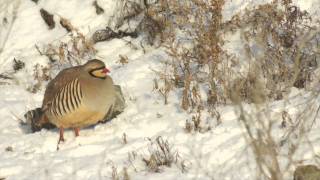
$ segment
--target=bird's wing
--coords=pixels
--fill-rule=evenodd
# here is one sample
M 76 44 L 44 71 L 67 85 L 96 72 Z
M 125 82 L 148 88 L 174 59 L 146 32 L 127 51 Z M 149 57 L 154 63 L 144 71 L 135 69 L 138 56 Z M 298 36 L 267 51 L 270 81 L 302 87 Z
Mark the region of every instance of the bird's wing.
M 61 89 L 78 77 L 79 77 L 80 69 L 79 65 L 78 67 L 73 67 L 65 69 L 59 72 L 57 76 L 48 84 L 46 88 L 42 106 L 43 109 L 46 109 L 47 105 L 50 104 L 57 94 L 58 93 L 62 90 Z

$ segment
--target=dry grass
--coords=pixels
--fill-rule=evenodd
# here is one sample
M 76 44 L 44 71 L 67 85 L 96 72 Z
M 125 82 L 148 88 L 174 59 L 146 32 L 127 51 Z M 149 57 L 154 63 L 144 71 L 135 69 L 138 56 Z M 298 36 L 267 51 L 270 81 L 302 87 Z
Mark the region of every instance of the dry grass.
M 308 165 L 304 166 L 298 166 L 294 173 L 294 180 L 315 180 L 319 179 L 320 175 L 320 169 L 317 167 L 313 165 Z
M 66 64 L 73 65 L 81 65 L 83 59 L 87 59 L 94 56 L 96 52 L 93 42 L 89 39 L 75 27 L 72 24 L 69 20 L 62 17 L 60 17 L 60 24 L 69 32 L 66 36 L 64 42 L 61 41 L 57 42 L 53 42 L 48 44 L 41 48 L 37 45 L 35 46 L 41 56 L 42 55 L 47 56 L 51 63 L 56 63 L 60 65 Z
M 123 55 L 119 55 L 119 60 L 117 62 L 122 65 L 124 65 L 129 63 L 129 60 L 127 56 Z
M 182 109 L 190 111 L 197 111 L 198 106 L 211 107 L 232 102 L 233 92 L 236 90 L 242 101 L 261 103 L 270 100 L 278 100 L 283 98 L 291 87 L 304 88 L 308 87 L 312 79 L 312 75 L 317 66 L 316 59 L 320 58 L 316 46 L 319 40 L 319 33 L 309 36 L 316 27 L 310 25 L 311 18 L 308 13 L 291 4 L 290 1 L 275 1 L 234 15 L 230 21 L 222 22 L 222 16 L 221 11 L 224 4 L 224 0 L 214 0 L 210 1 L 194 0 L 182 4 L 178 1 L 170 1 L 162 0 L 154 4 L 149 5 L 146 11 L 147 16 L 158 22 L 164 28 L 160 32 L 161 41 L 167 49 L 169 55 L 173 58 L 165 62 L 163 71 L 157 73 L 160 78 L 156 81 L 160 95 L 164 97 L 166 105 L 169 92 L 175 88 L 182 89 L 181 105 Z M 246 73 L 240 73 L 233 68 L 240 62 L 234 56 L 223 49 L 224 42 L 223 35 L 227 33 L 233 33 L 240 32 L 249 66 Z M 199 87 L 207 87 L 206 97 L 201 97 L 199 93 Z M 180 31 L 189 38 L 183 39 L 177 36 L 176 31 Z M 253 48 L 257 48 L 261 53 L 257 54 Z M 157 81 L 161 80 L 162 84 Z
M 163 139 L 160 135 L 159 137 L 158 137 L 154 140 L 149 139 L 149 144 L 150 142 L 149 149 L 149 155 L 143 157 L 143 161 L 144 161 L 149 171 L 154 172 L 161 172 L 161 167 L 164 166 L 170 167 L 174 164 L 179 165 L 183 173 L 184 172 L 185 172 L 187 168 L 183 161 L 181 161 L 181 159 L 177 151 L 173 151 L 173 149 L 170 145 L 168 141 Z
M 311 75 L 317 67 L 316 59 L 320 56 L 314 49 L 315 45 L 312 41 L 319 41 L 315 37 L 307 38 L 312 32 L 314 27 L 310 26 L 311 17 L 305 12 L 299 10 L 299 8 L 286 1 L 279 2 L 275 1 L 272 3 L 258 6 L 257 9 L 247 10 L 242 14 L 235 15 L 226 27 L 232 24 L 232 31 L 236 30 L 237 28 L 241 30 L 242 39 L 244 43 L 246 55 L 253 67 L 249 70 L 248 77 L 253 73 L 257 77 L 262 77 L 262 86 L 267 92 L 265 93 L 268 99 L 275 100 L 282 99 L 285 94 L 291 87 L 306 88 L 307 84 L 311 82 Z
M 27 91 L 31 92 L 32 93 L 37 93 L 40 89 L 44 81 L 45 82 L 46 82 L 52 79 L 50 71 L 51 71 L 51 67 L 49 66 L 44 66 L 37 64 L 34 67 L 33 75 L 35 82 L 35 83 L 27 87 Z
M 154 82 L 154 88 L 164 99 L 165 104 L 169 103 L 168 98 L 171 91 L 181 92 L 181 108 L 190 113 L 190 120 L 186 121 L 185 128 L 186 132 L 205 132 L 211 129 L 203 119 L 203 111 L 208 111 L 212 117 L 212 121 L 216 120 L 217 124 L 221 123 L 220 114 L 216 107 L 226 104 L 236 105 L 240 111 L 240 122 L 245 129 L 245 136 L 255 158 L 258 169 L 257 177 L 264 179 L 283 179 L 285 173 L 298 163 L 292 158 L 300 145 L 300 139 L 293 143 L 289 140 L 293 134 L 303 138 L 311 127 L 307 114 L 311 111 L 304 111 L 298 116 L 292 116 L 286 112 L 282 112 L 282 121 L 278 122 L 270 118 L 261 119 L 261 114 L 252 114 L 244 108 L 243 102 L 250 103 L 259 110 L 265 103 L 277 100 L 285 100 L 293 87 L 301 89 L 310 90 L 319 80 L 316 76 L 320 54 L 319 50 L 320 34 L 320 25 L 312 22 L 312 18 L 307 12 L 302 11 L 289 0 L 278 0 L 243 11 L 233 16 L 230 21 L 222 22 L 222 11 L 224 0 L 192 0 L 188 2 L 161 0 L 148 6 L 148 15 L 164 27 L 160 32 L 161 42 L 167 49 L 170 58 L 164 64 L 162 71 L 157 71 L 158 78 Z M 245 59 L 239 59 L 223 49 L 225 43 L 224 34 L 240 33 Z M 284 139 L 280 144 L 274 137 L 274 129 L 276 124 L 282 124 L 282 128 L 288 128 Z M 290 142 L 286 158 L 288 162 L 285 168 L 280 165 L 281 157 L 279 151 L 283 150 L 281 143 L 287 143 Z M 154 155 L 145 160 L 147 165 L 154 171 L 158 171 L 160 163 Z M 238 68 L 240 61 L 249 62 L 245 72 L 239 72 Z
M 83 64 L 85 60 L 91 59 L 95 55 L 96 51 L 91 40 L 87 38 L 76 28 L 72 25 L 70 21 L 60 16 L 60 24 L 66 29 L 68 33 L 66 36 L 64 41 L 53 42 L 46 45 L 41 46 L 35 45 L 36 50 L 38 51 L 41 56 L 45 56 L 49 59 L 49 63 L 45 66 L 37 64 L 34 67 L 34 74 L 33 76 L 36 83 L 29 86 L 27 90 L 35 94 L 42 86 L 43 82 L 49 81 L 62 67 L 68 67 Z
M 127 168 L 123 168 L 123 170 L 119 173 L 116 167 L 114 166 L 112 166 L 112 170 L 111 177 L 112 180 L 130 180 L 130 177 L 127 171 Z

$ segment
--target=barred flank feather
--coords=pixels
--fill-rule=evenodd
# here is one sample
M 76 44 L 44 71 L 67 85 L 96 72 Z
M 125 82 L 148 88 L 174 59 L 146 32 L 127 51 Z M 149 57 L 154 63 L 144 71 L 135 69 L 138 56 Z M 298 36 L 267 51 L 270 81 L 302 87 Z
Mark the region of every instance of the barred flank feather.
M 78 79 L 76 79 L 71 82 L 67 84 L 57 93 L 52 101 L 49 111 L 51 112 L 51 114 L 57 117 L 62 116 L 71 112 L 78 108 L 81 104 L 81 99 L 82 101 L 83 95 L 82 90 Z

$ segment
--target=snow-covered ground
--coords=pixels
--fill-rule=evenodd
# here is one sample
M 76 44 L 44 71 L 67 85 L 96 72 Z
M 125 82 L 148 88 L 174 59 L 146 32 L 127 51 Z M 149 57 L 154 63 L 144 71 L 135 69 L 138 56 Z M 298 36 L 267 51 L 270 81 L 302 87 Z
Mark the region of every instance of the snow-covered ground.
M 16 81 L 8 85 L 0 85 L 0 177 L 7 180 L 36 179 L 111 179 L 113 167 L 117 168 L 118 174 L 122 178 L 122 169 L 126 168 L 131 179 L 255 179 L 256 171 L 254 164 L 254 158 L 247 142 L 243 135 L 244 129 L 238 120 L 238 114 L 234 107 L 228 106 L 218 108 L 221 115 L 222 124 L 205 133 L 186 133 L 184 129 L 186 119 L 190 119 L 190 115 L 179 108 L 180 102 L 178 98 L 178 93 L 172 92 L 169 97 L 169 104 L 164 106 L 163 99 L 157 92 L 153 91 L 153 82 L 156 75 L 153 71 L 162 69 L 162 62 L 168 58 L 163 49 L 149 47 L 145 53 L 140 49 L 135 49 L 126 42 L 130 40 L 137 41 L 129 38 L 125 40 L 119 39 L 97 43 L 94 47 L 98 51 L 96 57 L 104 61 L 111 70 L 111 75 L 115 83 L 121 85 L 127 104 L 125 111 L 110 122 L 81 130 L 79 137 L 75 138 L 72 130 L 67 130 L 65 134 L 66 141 L 60 146 L 60 151 L 56 150 L 58 135 L 58 130 L 43 130 L 32 134 L 28 128 L 21 125 L 19 119 L 23 119 L 24 113 L 28 110 L 41 106 L 44 91 L 43 87 L 38 93 L 32 94 L 25 89 L 33 82 L 33 68 L 37 63 L 45 65 L 48 61 L 47 56 L 41 56 L 34 45 L 48 44 L 63 39 L 68 32 L 56 22 L 56 28 L 49 30 L 39 13 L 40 8 L 44 8 L 55 15 L 55 20 L 60 16 L 69 19 L 71 23 L 86 35 L 91 35 L 96 30 L 112 24 L 112 19 L 116 13 L 117 0 L 102 0 L 98 1 L 106 13 L 100 15 L 96 14 L 91 0 L 41 0 L 36 4 L 30 0 L 6 2 L 2 0 L 0 4 L 0 16 L 2 21 L 4 15 L 9 15 L 8 21 L 10 21 L 10 12 L 17 7 L 17 16 L 12 27 L 1 25 L 0 30 L 2 37 L 9 32 L 2 54 L 0 50 L 0 73 L 12 71 L 13 58 L 18 59 L 26 63 L 26 67 L 14 74 Z M 142 159 L 149 155 L 150 145 L 148 138 L 154 140 L 159 136 L 169 141 L 173 152 L 178 152 L 180 158 L 178 162 L 170 167 L 162 167 L 161 171 L 157 173 L 149 171 Z M 292 98 L 284 102 L 275 102 L 268 105 L 272 111 L 272 117 L 281 119 L 281 111 L 285 109 L 290 113 L 294 114 L 305 109 L 306 102 L 310 102 L 310 93 L 297 91 L 292 93 Z M 298 152 L 295 158 L 308 162 L 314 163 L 314 155 L 320 154 L 319 127 L 317 122 L 309 136 L 313 146 L 313 151 L 307 145 Z M 225 19 L 253 2 L 260 3 L 265 1 L 236 0 L 227 2 L 224 13 Z M 319 2 L 315 0 L 297 2 L 301 7 L 319 15 Z M 123 65 L 119 64 L 119 55 L 127 56 L 129 60 L 128 64 Z M 182 171 L 181 163 L 186 164 L 186 172 Z M 284 177 L 291 179 L 292 170 Z M 280 128 L 274 131 L 279 131 L 278 141 L 282 134 Z M 124 133 L 127 140 L 125 144 L 123 139 Z M 313 117 L 316 109 L 309 114 Z M 312 101 L 319 102 L 319 98 Z

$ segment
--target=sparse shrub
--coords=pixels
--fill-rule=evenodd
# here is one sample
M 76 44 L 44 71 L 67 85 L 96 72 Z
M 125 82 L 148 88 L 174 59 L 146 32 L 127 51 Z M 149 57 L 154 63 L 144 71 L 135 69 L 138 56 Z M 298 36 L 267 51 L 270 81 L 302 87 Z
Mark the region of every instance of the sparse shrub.
M 201 117 L 202 110 L 203 112 L 203 107 L 198 107 L 197 112 L 192 115 L 191 120 L 187 119 L 186 121 L 185 128 L 186 132 L 190 133 L 193 132 L 198 132 L 203 133 L 211 130 L 211 125 L 205 122 L 204 121 L 202 115 Z M 218 121 L 221 119 L 217 120 Z
M 320 32 L 314 30 L 320 27 L 311 23 L 311 18 L 309 14 L 295 6 L 289 1 L 275 1 L 246 10 L 233 16 L 230 21 L 223 22 L 221 10 L 224 4 L 224 0 L 214 0 L 210 1 L 194 0 L 182 3 L 178 1 L 169 1 L 163 0 L 149 6 L 148 10 L 153 9 L 156 13 L 148 14 L 154 19 L 161 16 L 165 29 L 161 31 L 164 36 L 163 42 L 171 58 L 166 61 L 163 72 L 157 72 L 160 82 L 156 83 L 164 88 L 159 92 L 164 98 L 167 104 L 167 94 L 175 88 L 182 92 L 181 101 L 181 108 L 190 112 L 198 111 L 196 107 L 200 106 L 209 111 L 219 105 L 233 102 L 237 97 L 239 101 L 253 103 L 263 103 L 270 100 L 280 100 L 289 92 L 291 87 L 306 88 L 311 81 L 314 70 L 318 67 L 317 63 L 320 54 L 316 47 L 320 38 Z M 222 48 L 225 43 L 224 34 L 240 32 L 246 59 L 239 59 Z M 245 72 L 238 72 L 240 61 L 247 61 L 248 67 Z M 206 96 L 200 96 L 199 89 L 206 89 Z
M 127 171 L 127 169 L 125 166 L 122 171 L 123 172 L 118 173 L 118 171 L 116 167 L 114 166 L 112 166 L 112 170 L 111 179 L 114 180 L 130 180 L 130 177 Z
M 48 81 L 52 79 L 50 72 L 51 68 L 50 66 L 44 66 L 37 64 L 34 67 L 34 71 L 33 75 L 35 82 L 35 84 L 31 84 L 28 88 L 27 86 L 27 91 L 31 92 L 32 93 L 37 93 L 40 89 L 43 82 Z
M 230 97 L 233 102 L 243 102 L 241 101 L 259 104 L 265 102 L 267 98 L 266 95 L 267 93 L 265 88 L 263 85 L 262 81 L 258 76 L 257 78 L 257 73 L 258 75 L 260 70 L 256 69 L 254 70 L 250 70 L 250 72 L 244 77 L 240 77 L 235 79 L 232 83 L 232 87 L 230 88 L 228 96 Z
M 160 81 L 160 85 L 158 79 L 154 79 L 154 85 L 153 90 L 159 92 L 159 93 L 164 99 L 164 104 L 168 104 L 168 98 L 169 94 L 173 87 L 173 83 L 172 78 L 171 76 L 167 74 L 167 71 L 171 71 L 166 69 L 164 73 L 159 71 L 153 71 L 158 74 Z M 166 63 L 165 66 L 168 67 L 170 66 Z
M 240 30 L 245 49 L 247 59 L 255 67 L 248 70 L 257 77 L 261 74 L 263 80 L 262 88 L 267 90 L 265 93 L 269 99 L 282 99 L 283 93 L 288 91 L 288 88 L 294 87 L 301 88 L 305 88 L 307 84 L 311 81 L 311 73 L 318 67 L 316 61 L 320 57 L 314 49 L 315 44 L 311 42 L 316 40 L 315 36 L 309 37 L 312 32 L 314 27 L 310 27 L 311 17 L 307 12 L 301 11 L 298 7 L 293 5 L 290 1 L 273 1 L 272 3 L 261 5 L 253 9 L 248 9 L 243 13 L 235 15 L 231 21 L 226 23 L 227 26 L 233 25 L 232 31 Z
M 40 64 L 35 65 L 34 70 L 34 79 L 36 83 L 28 87 L 27 90 L 33 93 L 35 93 L 40 89 L 43 82 L 48 81 L 59 71 L 61 70 L 61 67 L 68 67 L 83 64 L 85 60 L 91 59 L 95 55 L 96 51 L 93 46 L 93 42 L 87 38 L 76 28 L 72 25 L 70 21 L 62 17 L 60 19 L 60 23 L 69 33 L 67 37 L 63 41 L 53 42 L 43 46 L 40 48 L 37 44 L 35 47 L 41 56 L 42 55 L 48 57 L 49 61 L 47 66 L 39 65 Z
M 293 180 L 315 180 L 320 179 L 320 170 L 317 166 L 313 165 L 305 165 L 303 166 L 298 166 L 295 171 Z
M 168 141 L 163 139 L 160 135 L 154 141 L 150 139 L 149 140 L 150 145 L 149 146 L 149 155 L 145 157 L 142 158 L 150 172 L 161 172 L 161 167 L 164 166 L 171 167 L 173 163 L 174 164 L 180 165 L 179 162 L 180 162 L 180 158 L 178 152 L 172 150 L 172 146 L 170 146 Z M 182 166 L 184 167 L 183 171 L 184 171 L 186 167 Z M 180 164 L 184 164 L 183 162 Z
M 129 35 L 134 34 L 135 36 L 140 35 L 143 40 L 141 43 L 142 48 L 144 48 L 144 44 L 153 45 L 160 45 L 162 42 L 163 32 L 166 28 L 165 19 L 162 15 L 164 14 L 160 12 L 164 10 L 158 4 L 165 1 L 148 1 L 136 0 L 138 1 L 132 0 L 119 0 L 118 3 L 120 10 L 117 17 L 114 21 L 116 22 L 115 29 L 121 29 L 124 25 L 129 27 L 127 30 Z M 138 22 L 137 25 L 132 26 L 131 28 L 130 21 Z
M 123 144 L 127 144 L 128 142 L 127 138 L 127 134 L 125 133 L 123 133 L 122 140 Z
M 120 180 L 120 178 L 118 174 L 117 168 L 113 166 L 112 167 L 112 180 Z
M 64 41 L 54 42 L 50 43 L 46 45 L 41 49 L 37 46 L 36 47 L 40 55 L 44 55 L 48 57 L 52 66 L 57 65 L 61 66 L 62 65 L 81 65 L 83 59 L 89 59 L 95 55 L 96 51 L 91 40 L 85 37 L 83 33 L 82 33 L 76 28 L 72 25 L 70 21 L 62 17 L 61 16 L 60 22 L 65 29 L 70 32 Z
M 275 124 L 282 123 L 266 117 L 268 107 L 264 110 L 260 109 L 266 102 L 285 99 L 293 87 L 307 89 L 313 80 L 315 71 L 318 67 L 320 31 L 319 23 L 313 21 L 310 15 L 293 4 L 291 0 L 277 0 L 242 11 L 232 17 L 230 21 L 223 22 L 222 11 L 225 1 L 221 0 L 195 0 L 187 1 L 171 0 L 160 0 L 155 4 L 151 4 L 147 9 L 157 9 L 156 13 L 148 13 L 155 21 L 159 16 L 161 24 L 165 24 L 161 41 L 166 48 L 170 58 L 165 62 L 162 71 L 156 73 L 159 77 L 155 82 L 155 86 L 167 105 L 169 92 L 176 91 L 180 94 L 181 108 L 189 112 L 191 118 L 187 120 L 185 126 L 186 132 L 201 132 L 203 128 L 204 111 L 208 111 L 220 124 L 220 114 L 216 107 L 226 104 L 238 105 L 240 112 L 240 122 L 245 129 L 245 136 L 252 150 L 258 170 L 258 177 L 262 179 L 283 179 L 285 173 L 295 163 L 292 157 L 297 149 L 299 142 L 292 143 L 288 149 L 286 158 L 280 157 L 281 145 L 273 136 Z M 287 115 L 283 115 L 283 126 L 292 122 L 287 138 L 292 134 L 297 134 L 301 139 L 309 129 L 305 124 L 308 111 L 298 119 L 292 119 Z M 238 57 L 225 50 L 224 46 L 226 42 L 224 36 L 238 32 L 241 38 L 243 53 Z M 158 170 L 156 155 L 146 158 L 146 163 L 154 171 Z M 243 102 L 250 103 L 262 112 L 256 114 L 248 111 L 243 107 Z M 280 162 L 282 158 L 289 160 L 284 168 Z
M 124 167 L 123 170 L 123 180 L 130 180 L 130 177 L 127 171 L 127 168 Z

